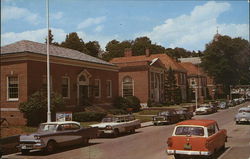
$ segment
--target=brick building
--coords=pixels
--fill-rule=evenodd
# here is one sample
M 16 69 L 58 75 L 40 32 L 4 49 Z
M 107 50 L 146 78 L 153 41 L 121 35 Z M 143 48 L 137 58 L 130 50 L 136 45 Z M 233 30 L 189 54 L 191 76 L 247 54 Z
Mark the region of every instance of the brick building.
M 189 88 L 188 93 L 190 96 L 191 100 L 195 100 L 195 94 L 197 88 L 197 93 L 198 101 L 205 101 L 203 100 L 207 98 L 207 78 L 206 74 L 202 71 L 202 69 L 198 67 L 199 66 L 193 64 L 189 62 L 182 62 L 184 63 L 179 63 L 187 70 L 187 74 L 188 88 Z
M 118 96 L 118 67 L 113 64 L 104 61 L 90 56 L 78 51 L 74 50 L 51 45 L 50 48 L 50 57 L 51 89 L 53 92 L 60 93 L 63 97 L 66 103 L 66 110 L 73 110 L 77 106 L 85 106 L 87 101 L 95 105 L 103 106 L 111 104 L 114 98 Z M 1 117 L 5 117 L 11 124 L 21 125 L 25 124 L 25 120 L 20 112 L 18 108 L 20 103 L 26 101 L 30 95 L 39 90 L 47 87 L 46 69 L 46 46 L 47 45 L 35 42 L 23 40 L 12 44 L 1 47 Z
M 124 86 L 123 82 L 127 79 L 124 77 L 129 77 L 133 82 L 133 87 L 134 87 L 132 95 L 137 96 L 141 101 L 142 105 L 146 105 L 146 104 L 149 99 L 154 102 L 159 103 L 164 102 L 164 87 L 165 73 L 170 67 L 174 70 L 177 81 L 177 85 L 179 86 L 181 90 L 182 100 L 186 100 L 186 75 L 187 71 L 179 64 L 174 60 L 165 54 L 152 54 L 152 56 L 147 48 L 145 55 L 139 56 L 132 56 L 132 52 L 131 49 L 126 49 L 123 57 L 113 58 L 110 62 L 119 66 L 120 67 L 119 76 L 119 95 L 126 96 L 124 93 Z

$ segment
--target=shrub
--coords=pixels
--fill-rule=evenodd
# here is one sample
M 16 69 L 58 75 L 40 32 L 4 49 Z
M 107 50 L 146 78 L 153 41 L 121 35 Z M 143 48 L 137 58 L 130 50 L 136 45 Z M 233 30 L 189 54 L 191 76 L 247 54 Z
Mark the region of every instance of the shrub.
M 115 97 L 113 104 L 114 107 L 118 109 L 122 109 L 125 110 L 128 106 L 128 101 L 124 98 L 120 96 L 116 98 Z
M 124 98 L 126 99 L 128 104 L 127 108 L 133 108 L 134 113 L 135 112 L 139 111 L 141 107 L 140 104 L 140 100 L 135 96 L 131 96 Z
M 100 121 L 108 114 L 101 112 L 75 112 L 77 113 L 73 113 L 73 119 L 74 121 L 83 122 L 96 121 Z
M 127 111 L 126 111 L 122 109 L 111 109 L 110 108 L 109 113 L 114 115 L 127 114 Z
M 30 126 L 37 126 L 39 123 L 46 122 L 47 118 L 47 94 L 42 91 L 38 91 L 36 92 L 30 96 L 27 102 L 20 103 L 19 107 L 20 111 L 24 113 L 24 116 L 27 120 L 27 125 Z M 61 95 L 55 93 L 51 93 L 51 115 L 54 116 L 55 116 L 55 114 L 56 110 L 64 107 L 64 101 Z

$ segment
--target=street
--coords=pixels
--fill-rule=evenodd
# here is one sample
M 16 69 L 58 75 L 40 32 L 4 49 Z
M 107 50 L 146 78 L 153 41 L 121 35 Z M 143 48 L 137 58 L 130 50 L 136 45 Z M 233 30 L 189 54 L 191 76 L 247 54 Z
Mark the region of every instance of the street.
M 117 138 L 103 138 L 91 140 L 90 144 L 86 146 L 81 146 L 69 147 L 61 149 L 56 153 L 49 155 L 45 155 L 40 152 L 32 152 L 27 156 L 22 155 L 19 153 L 3 156 L 3 158 L 16 159 L 22 158 L 29 159 L 37 158 L 56 159 L 63 159 L 61 158 L 70 159 L 143 159 L 169 159 L 174 157 L 168 156 L 165 152 L 167 144 L 166 143 L 168 137 L 171 136 L 174 126 L 175 125 L 168 125 L 166 126 L 151 126 L 142 128 L 137 130 L 135 134 L 129 135 L 123 135 Z M 192 117 L 198 119 L 212 119 L 217 121 L 220 128 L 227 129 L 228 137 L 228 141 L 226 144 L 226 150 L 218 155 L 218 159 L 250 159 L 250 125 L 236 125 L 234 121 L 234 116 L 238 109 L 243 106 L 250 104 L 250 102 L 245 103 L 225 110 L 220 110 L 216 113 L 208 115 L 202 115 Z

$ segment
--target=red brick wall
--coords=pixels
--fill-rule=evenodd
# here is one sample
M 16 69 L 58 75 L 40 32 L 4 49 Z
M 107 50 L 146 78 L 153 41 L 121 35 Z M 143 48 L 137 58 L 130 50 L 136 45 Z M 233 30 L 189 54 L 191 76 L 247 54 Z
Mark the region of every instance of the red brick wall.
M 20 62 L 15 62 L 1 63 L 1 104 L 0 102 L 1 108 L 1 117 L 3 117 L 7 119 L 12 125 L 21 125 L 25 124 L 25 118 L 24 120 L 22 113 L 18 112 L 19 105 L 22 101 L 23 102 L 27 100 L 27 65 L 26 61 L 18 61 Z M 17 75 L 18 76 L 19 84 L 19 97 L 18 101 L 8 101 L 7 98 L 7 77 L 13 75 Z
M 137 71 L 133 72 L 119 72 L 119 95 L 122 96 L 122 81 L 125 76 L 129 76 L 133 79 L 134 83 L 134 96 L 135 96 L 139 98 L 141 103 L 147 103 L 147 101 L 149 97 L 149 86 L 148 71 Z
M 100 79 L 101 83 L 101 98 L 94 98 L 93 102 L 96 104 L 100 105 L 101 104 L 112 103 L 113 99 L 117 97 L 118 91 L 118 72 L 108 71 L 102 70 L 92 69 L 81 67 L 67 65 L 57 64 L 52 63 L 50 66 L 51 69 L 50 72 L 52 80 L 52 89 L 54 92 L 61 93 L 61 80 L 63 76 L 66 76 L 70 78 L 70 99 L 66 99 L 66 105 L 76 106 L 77 102 L 77 76 L 85 69 L 91 74 L 90 83 L 90 85 L 94 85 L 94 80 L 96 79 Z M 41 88 L 42 84 L 42 76 L 47 74 L 46 69 L 46 63 L 42 62 L 29 61 L 28 66 L 28 81 L 29 85 L 28 94 L 30 95 L 40 88 Z M 112 98 L 107 98 L 106 85 L 106 80 L 111 80 L 112 82 Z

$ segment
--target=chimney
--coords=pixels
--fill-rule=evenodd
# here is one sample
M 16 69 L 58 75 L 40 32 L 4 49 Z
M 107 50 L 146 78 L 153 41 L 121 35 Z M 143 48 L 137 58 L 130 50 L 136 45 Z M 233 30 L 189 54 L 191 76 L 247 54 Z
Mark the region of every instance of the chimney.
M 146 57 L 149 57 L 150 55 L 150 51 L 147 47 L 145 50 Z
M 130 48 L 125 48 L 124 53 L 124 57 L 131 57 L 132 55 L 132 49 Z

